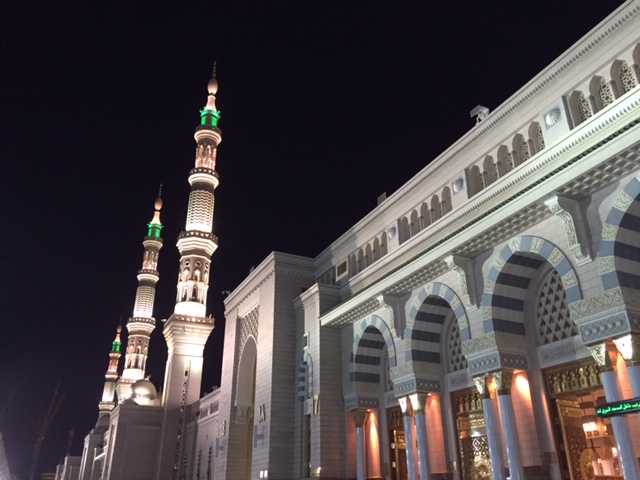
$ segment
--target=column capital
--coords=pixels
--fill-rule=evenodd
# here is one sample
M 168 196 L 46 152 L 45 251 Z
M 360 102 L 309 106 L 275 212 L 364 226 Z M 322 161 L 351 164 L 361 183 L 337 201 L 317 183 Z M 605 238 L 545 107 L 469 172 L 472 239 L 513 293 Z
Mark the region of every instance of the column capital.
M 478 391 L 482 398 L 490 398 L 490 392 L 487 381 L 489 376 L 485 375 L 473 376 L 473 380 Z
M 424 415 L 428 394 L 426 393 L 414 393 L 409 396 L 411 404 L 413 410 L 415 414 L 423 413 Z
M 353 417 L 356 428 L 362 428 L 364 424 L 364 422 L 368 413 L 368 410 L 363 408 L 358 408 L 350 411 Z
M 491 374 L 496 389 L 499 396 L 504 395 L 510 395 L 513 379 L 513 370 L 508 370 L 504 369 Z
M 616 346 L 618 351 L 624 359 L 628 367 L 629 366 L 633 366 L 640 365 L 640 334 L 636 333 L 631 333 L 612 340 Z
M 402 396 L 397 399 L 401 408 L 404 417 L 405 416 L 411 416 L 412 413 L 411 408 L 411 403 L 408 396 Z
M 608 344 L 606 342 L 602 342 L 597 344 L 588 346 L 591 354 L 599 368 L 600 373 L 609 372 L 614 370 L 612 360 L 610 357 Z

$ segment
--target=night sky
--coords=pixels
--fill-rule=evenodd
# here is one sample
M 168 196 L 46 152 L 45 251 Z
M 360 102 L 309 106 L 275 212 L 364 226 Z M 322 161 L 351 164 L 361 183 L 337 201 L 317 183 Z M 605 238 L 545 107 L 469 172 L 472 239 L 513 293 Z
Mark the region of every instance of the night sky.
M 111 342 L 121 315 L 125 322 L 132 311 L 146 225 L 150 221 L 159 183 L 163 183 L 163 246 L 154 317 L 164 319 L 173 312 L 178 256 L 174 241 L 184 225 L 189 190 L 187 175 L 194 162 L 193 132 L 206 98 L 213 60 L 217 60 L 222 134 L 217 166 L 221 181 L 216 193 L 214 228 L 220 245 L 213 257 L 208 303 L 217 325 L 206 347 L 203 392 L 219 384 L 224 326 L 223 290 L 231 290 L 273 250 L 314 257 L 373 208 L 380 193 L 391 194 L 475 124 L 468 112 L 479 103 L 494 109 L 623 2 L 619 1 L 465 2 L 428 2 L 263 2 L 259 5 L 211 2 L 171 8 L 145 2 L 27 2 L 0 0 L 0 280 L 0 406 L 16 388 L 0 424 L 13 471 L 26 476 L 34 437 L 58 381 L 67 396 L 44 441 L 40 468 L 52 470 L 66 452 L 67 431 L 76 429 L 70 452 L 80 454 L 83 437 L 95 423 Z M 148 372 L 157 387 L 161 387 L 167 348 L 159 326 L 152 336 Z

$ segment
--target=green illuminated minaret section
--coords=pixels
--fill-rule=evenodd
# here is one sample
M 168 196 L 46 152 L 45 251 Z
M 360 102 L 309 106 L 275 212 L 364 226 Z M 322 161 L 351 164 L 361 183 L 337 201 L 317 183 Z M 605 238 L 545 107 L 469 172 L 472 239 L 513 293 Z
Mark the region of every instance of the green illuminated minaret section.
M 99 403 L 99 417 L 109 414 L 112 411 L 116 404 L 115 397 L 116 383 L 118 376 L 118 365 L 121 354 L 121 343 L 120 336 L 122 328 L 121 325 L 118 325 L 115 339 L 113 340 L 111 350 L 109 354 L 109 363 L 108 368 L 105 374 L 105 383 L 103 391 L 102 399 Z
M 137 275 L 138 283 L 133 312 L 127 323 L 128 339 L 125 354 L 125 363 L 123 373 L 118 383 L 118 397 L 121 402 L 131 395 L 131 385 L 136 381 L 145 378 L 145 372 L 149 349 L 150 336 L 155 327 L 155 320 L 153 316 L 153 308 L 155 299 L 156 285 L 159 279 L 159 274 L 157 268 L 159 252 L 163 245 L 161 234 L 163 226 L 160 219 L 160 213 L 162 206 L 161 188 L 154 205 L 154 214 L 152 219 L 148 224 L 147 236 L 143 240 L 144 251 L 141 268 Z
M 218 124 L 220 113 L 216 106 L 216 94 L 219 87 L 214 72 L 207 86 L 208 94 L 206 105 L 200 112 L 200 124 L 196 127 L 194 137 L 196 142 L 195 161 L 188 177 L 190 190 L 185 228 L 178 236 L 177 245 L 181 257 L 177 284 L 176 303 L 174 312 L 166 322 L 163 331 L 168 347 L 168 353 L 162 402 L 165 411 L 163 425 L 162 442 L 157 471 L 159 480 L 180 478 L 182 443 L 185 407 L 199 399 L 201 383 L 204 346 L 214 326 L 214 319 L 207 315 L 207 296 L 211 272 L 210 265 L 211 257 L 217 247 L 217 237 L 213 234 L 214 192 L 219 183 L 216 169 L 217 151 L 222 139 Z

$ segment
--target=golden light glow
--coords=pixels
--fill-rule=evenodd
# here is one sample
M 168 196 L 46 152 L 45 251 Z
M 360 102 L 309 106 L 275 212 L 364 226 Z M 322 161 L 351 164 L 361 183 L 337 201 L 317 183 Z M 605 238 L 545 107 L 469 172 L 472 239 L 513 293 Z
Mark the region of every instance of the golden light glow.
M 522 396 L 527 398 L 528 401 L 531 401 L 531 395 L 530 386 L 525 372 L 517 374 L 515 381 L 515 385 L 517 390 Z

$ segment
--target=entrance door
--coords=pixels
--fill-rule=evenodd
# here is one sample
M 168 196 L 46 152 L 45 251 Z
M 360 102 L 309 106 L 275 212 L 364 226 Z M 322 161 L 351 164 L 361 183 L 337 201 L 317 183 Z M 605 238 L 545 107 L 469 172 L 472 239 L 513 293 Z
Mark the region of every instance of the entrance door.
M 587 448 L 583 423 L 583 414 L 579 404 L 573 401 L 556 399 L 556 402 L 562 437 L 567 460 L 567 467 L 570 480 L 590 480 L 594 478 L 593 473 L 593 469 L 588 469 L 591 465 L 591 460 L 589 456 L 587 469 L 581 467 L 581 456 L 584 460 L 583 453 Z
M 405 433 L 403 428 L 396 428 L 390 432 L 390 436 L 393 440 L 390 457 L 392 462 L 392 476 L 393 480 L 408 480 L 406 446 Z

